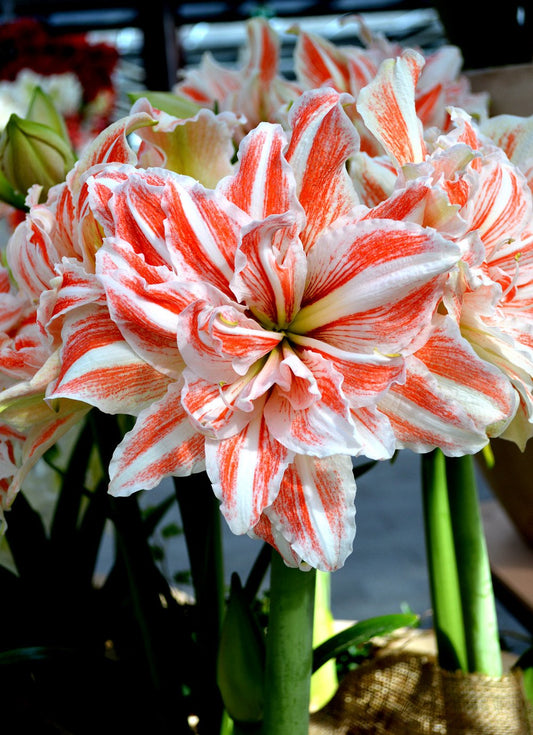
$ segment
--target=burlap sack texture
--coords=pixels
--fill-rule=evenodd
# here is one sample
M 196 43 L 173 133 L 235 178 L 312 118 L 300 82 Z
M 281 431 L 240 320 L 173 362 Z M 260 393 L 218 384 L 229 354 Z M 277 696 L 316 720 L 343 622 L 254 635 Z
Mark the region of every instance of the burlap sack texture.
M 408 651 L 395 651 L 371 660 L 345 676 L 332 700 L 322 709 L 311 716 L 310 735 L 533 735 L 533 714 L 526 703 L 519 674 L 507 673 L 500 680 L 477 675 L 444 672 L 438 667 L 435 657 Z

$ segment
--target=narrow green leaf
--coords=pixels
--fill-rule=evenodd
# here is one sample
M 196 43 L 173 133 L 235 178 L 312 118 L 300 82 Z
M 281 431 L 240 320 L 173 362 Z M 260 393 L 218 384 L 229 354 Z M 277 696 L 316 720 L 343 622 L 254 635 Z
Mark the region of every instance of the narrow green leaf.
M 413 627 L 419 622 L 419 617 L 414 614 L 393 614 L 371 618 L 358 622 L 333 636 L 315 649 L 313 655 L 313 671 L 317 670 L 328 660 L 337 656 L 353 645 L 362 645 L 374 637 L 388 635 L 401 627 Z

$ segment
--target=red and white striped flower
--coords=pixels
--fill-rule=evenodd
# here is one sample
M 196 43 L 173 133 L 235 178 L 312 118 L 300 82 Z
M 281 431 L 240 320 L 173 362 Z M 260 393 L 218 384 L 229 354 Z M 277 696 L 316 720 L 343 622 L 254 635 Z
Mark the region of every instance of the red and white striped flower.
M 232 531 L 257 535 L 273 543 L 291 564 L 303 562 L 322 569 L 338 568 L 350 552 L 354 533 L 354 482 L 350 455 L 389 458 L 396 447 L 389 422 L 375 405 L 394 383 L 404 381 L 405 359 L 425 343 L 447 274 L 461 256 L 459 248 L 433 230 L 416 223 L 382 217 L 363 219 L 345 163 L 358 147 L 357 133 L 342 107 L 347 100 L 332 89 L 309 92 L 291 109 L 289 138 L 279 126 L 262 122 L 241 142 L 237 172 L 209 190 L 193 179 L 160 169 L 141 170 L 126 166 L 109 166 L 89 178 L 89 206 L 103 233 L 103 244 L 96 254 L 96 274 L 103 287 L 113 322 L 129 347 L 167 382 L 166 394 L 146 404 L 146 392 L 125 380 L 121 395 L 113 395 L 103 379 L 98 385 L 85 377 L 94 362 L 69 345 L 82 328 L 74 310 L 62 357 L 69 362 L 49 397 L 82 400 L 110 411 L 139 396 L 139 411 L 135 426 L 117 449 L 110 468 L 112 494 L 123 495 L 156 486 L 165 475 L 183 475 L 206 468 Z M 93 337 L 82 327 L 90 351 L 92 338 L 106 355 L 101 332 Z
M 200 106 L 221 112 L 230 111 L 243 118 L 243 131 L 249 131 L 261 121 L 279 122 L 281 109 L 299 97 L 303 90 L 299 85 L 281 76 L 279 72 L 279 37 L 265 18 L 257 17 L 246 22 L 247 42 L 244 59 L 239 69 L 229 69 L 217 63 L 209 52 L 204 53 L 199 68 L 185 70 L 183 78 L 174 88 L 174 94 L 188 98 Z
M 439 309 L 441 322 L 433 338 L 409 360 L 422 360 L 430 389 L 435 383 L 445 393 L 439 416 L 462 405 L 477 424 L 480 417 L 487 428 L 487 408 L 494 416 L 487 429 L 489 436 L 503 434 L 522 446 L 533 433 L 532 388 L 533 366 L 530 337 L 533 319 L 529 294 L 533 276 L 528 255 L 531 245 L 533 202 L 527 180 L 518 167 L 509 161 L 503 150 L 482 135 L 468 115 L 462 110 L 449 110 L 453 128 L 447 133 L 427 138 L 416 112 L 414 88 L 424 62 L 416 52 L 405 52 L 401 57 L 385 61 L 378 75 L 360 94 L 358 108 L 366 124 L 383 146 L 397 172 L 394 194 L 370 211 L 374 217 L 378 211 L 386 216 L 393 209 L 401 216 L 415 217 L 444 233 L 461 247 L 462 257 L 459 267 L 451 272 L 443 301 Z M 426 422 L 417 407 L 438 405 L 420 393 L 420 364 L 416 365 L 416 374 L 401 387 L 394 387 L 381 406 L 396 427 L 401 446 L 410 446 L 418 451 L 442 445 L 446 437 L 453 438 L 445 428 L 437 430 L 433 415 Z M 442 360 L 442 345 L 447 343 L 450 354 L 457 354 L 457 360 Z M 440 362 L 433 357 L 430 349 L 434 346 L 441 355 Z M 469 377 L 462 365 L 468 353 Z

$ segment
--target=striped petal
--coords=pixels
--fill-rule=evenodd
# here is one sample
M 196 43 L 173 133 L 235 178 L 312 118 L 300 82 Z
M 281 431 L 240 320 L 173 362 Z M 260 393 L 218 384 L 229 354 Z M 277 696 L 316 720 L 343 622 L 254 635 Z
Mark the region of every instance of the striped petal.
M 106 308 L 84 307 L 72 312 L 65 320 L 62 333 L 63 341 L 60 372 L 56 384 L 50 386 L 47 396 L 50 401 L 63 397 L 88 403 L 107 413 L 129 413 L 135 415 L 165 392 L 169 380 L 136 355 L 123 339 L 117 327 L 110 319 Z
M 231 283 L 232 290 L 239 301 L 246 303 L 257 319 L 266 326 L 282 330 L 291 322 L 300 305 L 305 286 L 307 272 L 306 257 L 298 234 L 299 228 L 298 217 L 294 217 L 292 211 L 280 216 L 271 215 L 266 221 L 244 228 L 241 244 L 235 256 L 235 275 Z
M 249 20 L 246 25 L 246 30 L 248 38 L 247 63 L 242 71 L 243 77 L 257 75 L 262 85 L 266 86 L 275 79 L 278 70 L 280 39 L 266 18 L 259 16 Z
M 399 174 L 388 158 L 380 157 L 372 157 L 363 151 L 350 158 L 349 169 L 351 177 L 360 200 L 365 206 L 374 207 L 392 194 Z
M 205 294 L 205 288 L 196 283 L 184 283 L 177 281 L 174 272 L 164 266 L 157 266 L 147 263 L 143 254 L 137 253 L 130 243 L 109 237 L 97 255 L 97 277 L 104 287 L 110 316 L 131 348 L 158 371 L 176 379 L 180 377 L 184 364 L 179 352 L 177 343 L 178 315 L 191 303 Z
M 374 404 L 381 394 L 387 390 L 393 382 L 404 382 L 404 358 L 399 355 L 388 355 L 375 351 L 370 353 L 343 350 L 333 345 L 310 337 L 293 335 L 293 340 L 298 346 L 299 350 L 307 349 L 324 358 L 336 372 L 343 376 L 342 389 L 353 409 Z
M 359 454 L 370 459 L 377 460 L 382 460 L 391 459 L 396 449 L 396 439 L 389 419 L 378 409 L 373 406 L 364 406 L 352 410 L 352 419 L 354 423 L 357 437 L 359 444 L 362 448 Z
M 491 117 L 484 121 L 480 126 L 481 133 L 489 137 L 506 155 L 512 163 L 520 167 L 529 167 L 533 159 L 533 117 L 520 117 L 513 115 L 504 114 Z
M 37 300 L 42 292 L 50 289 L 50 282 L 56 275 L 54 265 L 60 261 L 63 253 L 57 250 L 55 243 L 56 223 L 53 211 L 42 204 L 31 208 L 24 221 L 18 226 L 8 242 L 6 251 L 7 261 L 13 276 L 18 286 L 30 300 Z
M 325 571 L 333 571 L 341 567 L 352 550 L 355 533 L 355 484 L 351 458 L 347 456 L 336 456 L 320 459 L 297 455 L 284 474 L 279 492 L 274 502 L 264 511 L 270 520 L 273 540 L 280 536 L 289 544 L 292 553 L 288 559 L 285 555 L 286 563 L 296 567 L 295 558 L 299 558 L 307 565 Z M 257 535 L 261 530 L 256 526 L 254 531 Z
M 290 372 L 291 377 L 290 384 L 285 387 L 276 386 L 267 400 L 264 411 L 264 415 L 270 431 L 277 440 L 298 454 L 309 454 L 320 457 L 341 453 L 357 454 L 361 447 L 356 442 L 353 423 L 351 417 L 349 404 L 342 391 L 343 376 L 332 368 L 329 362 L 316 353 L 301 350 L 299 356 L 286 348 L 283 363 L 286 372 Z
M 435 329 L 427 343 L 416 353 L 416 357 L 421 360 L 438 380 L 442 391 L 449 392 L 450 399 L 455 399 L 464 406 L 466 411 L 478 429 L 490 436 L 498 435 L 516 410 L 517 400 L 509 381 L 499 369 L 477 356 L 472 346 L 463 338 L 457 325 L 452 319 L 438 315 L 435 321 Z
M 93 142 L 87 147 L 77 164 L 67 177 L 67 184 L 71 191 L 76 194 L 81 190 L 83 175 L 93 166 L 115 162 L 137 164 L 137 155 L 129 143 L 129 136 L 141 127 L 154 125 L 156 121 L 145 112 L 140 112 L 128 116 L 117 121 L 109 126 L 97 136 Z
M 52 447 L 71 428 L 81 421 L 90 409 L 90 406 L 75 401 L 61 400 L 53 410 L 46 406 L 46 415 L 41 417 L 41 420 L 34 420 L 24 442 L 18 471 L 14 475 L 8 491 L 11 498 L 20 490 L 27 475 L 46 451 Z
M 308 280 L 302 308 L 290 326 L 290 332 L 321 340 L 347 351 L 370 353 L 377 351 L 391 356 L 411 348 L 423 335 L 442 292 L 444 274 L 455 265 L 459 257 L 459 248 L 432 230 L 422 228 L 414 224 L 385 220 L 368 220 L 324 233 L 308 257 Z
M 404 385 L 394 386 L 378 405 L 390 420 L 400 448 L 407 447 L 417 452 L 425 452 L 439 446 L 446 455 L 455 456 L 476 452 L 486 445 L 489 437 L 500 434 L 516 411 L 517 400 L 510 383 L 500 371 L 478 357 L 465 340 L 461 338 L 455 325 L 448 319 L 442 319 L 427 345 L 414 356 L 407 359 L 407 377 Z
M 296 183 L 293 172 L 283 155 L 287 145 L 287 138 L 281 126 L 261 123 L 242 140 L 238 152 L 239 166 L 235 175 L 223 180 L 218 188 L 226 197 L 255 220 L 262 220 L 272 214 L 282 214 L 290 209 L 295 210 L 299 207 L 296 197 Z M 303 226 L 303 211 L 299 220 Z
M 183 408 L 180 399 L 180 383 L 172 383 L 165 394 L 140 413 L 132 430 L 126 434 L 122 442 L 117 446 L 109 466 L 110 483 L 109 488 L 110 494 L 116 496 L 127 496 L 139 490 L 148 490 L 157 486 L 163 478 L 170 476 L 186 476 L 204 469 L 204 437 L 196 431 Z
M 307 223 L 301 237 L 306 251 L 311 248 L 319 233 L 357 204 L 357 196 L 346 168 L 346 161 L 358 151 L 359 139 L 355 128 L 343 108 L 343 104 L 353 101 L 351 97 L 326 88 L 307 92 L 291 107 L 289 119 L 292 130 L 289 147 L 286 156 L 296 176 L 298 198 L 306 213 Z
M 165 183 L 173 175 L 162 169 L 143 171 L 126 165 L 108 167 L 88 180 L 89 200 L 91 209 L 104 231 L 105 237 L 117 237 L 130 243 L 134 250 L 142 254 L 147 263 L 154 265 L 169 265 L 169 256 L 165 241 L 164 213 L 161 202 Z
M 51 283 L 52 288 L 41 295 L 38 308 L 38 321 L 46 331 L 48 335 L 52 336 L 55 344 L 59 345 L 61 341 L 61 329 L 66 315 L 74 309 L 93 304 L 105 305 L 105 293 L 93 274 L 87 272 L 79 262 L 73 259 L 65 260 L 56 267 L 57 276 Z
M 182 403 L 197 431 L 201 432 L 206 436 L 222 440 L 233 436 L 240 432 L 249 422 L 252 418 L 254 406 L 251 402 L 237 408 L 235 405 L 242 391 L 246 388 L 248 381 L 247 376 L 230 384 L 221 384 L 209 382 L 199 378 L 186 368 L 183 373 L 184 381 L 181 397 Z
M 382 63 L 375 79 L 360 92 L 357 103 L 357 109 L 371 133 L 376 137 L 399 166 L 409 163 L 418 163 L 424 160 L 426 151 L 421 124 L 416 114 L 415 101 L 415 88 L 424 63 L 423 57 L 415 51 L 408 50 L 396 59 L 387 59 Z
M 207 281 L 218 288 L 224 293 L 231 295 L 229 284 L 233 274 L 235 253 L 240 241 L 240 228 L 249 222 L 248 216 L 218 192 L 207 190 L 187 177 L 174 176 L 167 181 L 163 197 L 163 208 L 167 217 L 165 225 L 166 233 L 166 241 L 176 273 L 184 279 Z
M 300 30 L 298 36 L 294 56 L 294 66 L 297 78 L 308 88 L 312 89 L 326 86 L 330 86 L 339 91 L 350 91 L 350 75 L 346 57 L 340 48 L 327 40 L 316 35 Z
M 472 214 L 469 225 L 472 230 L 477 229 L 487 251 L 487 260 L 491 259 L 496 248 L 509 238 L 519 239 L 524 230 L 531 222 L 533 211 L 531 192 L 524 177 L 516 167 L 495 160 L 482 167 L 478 189 L 472 193 L 468 205 Z
M 247 533 L 256 525 L 263 510 L 273 502 L 279 490 L 280 482 L 287 467 L 292 458 L 292 452 L 277 442 L 271 434 L 260 409 L 245 428 L 237 434 L 222 441 L 206 440 L 206 466 L 215 494 L 221 501 L 221 510 L 233 533 L 240 534 Z
M 177 339 L 181 354 L 187 365 L 199 376 L 216 384 L 232 383 L 240 376 L 244 376 L 253 364 L 270 353 L 281 342 L 282 336 L 279 332 L 267 331 L 256 321 L 245 315 L 244 309 L 235 305 L 221 303 L 217 305 L 197 300 L 178 317 Z

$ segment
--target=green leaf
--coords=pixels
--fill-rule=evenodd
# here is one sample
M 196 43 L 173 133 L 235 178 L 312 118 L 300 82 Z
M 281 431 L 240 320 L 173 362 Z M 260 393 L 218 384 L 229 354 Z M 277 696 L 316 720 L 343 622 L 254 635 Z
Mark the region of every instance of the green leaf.
M 315 649 L 313 655 L 313 671 L 317 670 L 328 660 L 337 656 L 353 644 L 359 646 L 367 642 L 373 637 L 388 635 L 401 627 L 413 627 L 418 623 L 419 617 L 414 614 L 392 614 L 372 618 L 356 623 L 348 628 L 337 633 Z

